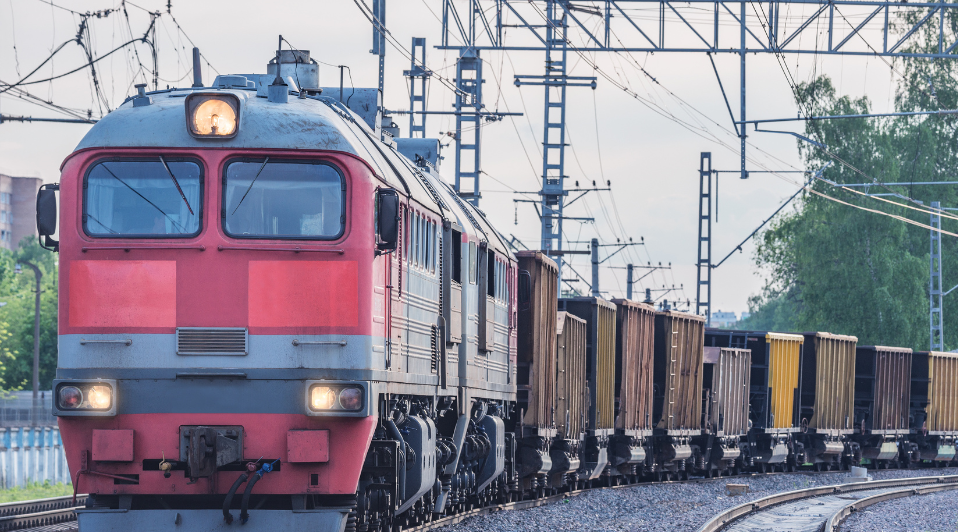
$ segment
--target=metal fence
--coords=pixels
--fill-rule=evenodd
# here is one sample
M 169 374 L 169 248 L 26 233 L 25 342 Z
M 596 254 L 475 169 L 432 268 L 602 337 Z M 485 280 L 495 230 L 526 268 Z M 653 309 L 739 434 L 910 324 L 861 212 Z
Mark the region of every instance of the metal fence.
M 70 484 L 71 480 L 58 427 L 32 427 L 0 428 L 0 490 L 20 486 L 35 482 L 65 483 Z
M 0 398 L 0 427 L 29 427 L 34 425 L 32 416 L 33 404 L 32 391 L 19 391 L 7 393 Z M 53 427 L 57 425 L 56 417 L 52 415 L 52 391 L 40 391 L 39 401 L 36 418 L 36 426 L 47 427 Z

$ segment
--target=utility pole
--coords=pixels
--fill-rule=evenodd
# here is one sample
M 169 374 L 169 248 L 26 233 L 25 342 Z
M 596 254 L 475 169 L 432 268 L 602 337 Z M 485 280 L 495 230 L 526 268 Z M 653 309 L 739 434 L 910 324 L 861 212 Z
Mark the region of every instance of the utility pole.
M 633 264 L 627 264 L 627 295 L 626 299 L 631 300 L 633 293 L 633 283 L 634 285 L 633 276 Z
M 599 283 L 599 263 L 598 250 L 599 244 L 597 238 L 593 238 L 591 241 L 592 278 L 591 289 L 592 296 L 597 298 L 601 297 Z
M 26 261 L 20 261 L 18 266 L 23 265 L 28 267 L 33 271 L 35 278 L 35 304 L 34 327 L 34 346 L 32 386 L 33 404 L 31 419 L 32 426 L 37 426 L 38 422 L 38 412 L 40 411 L 39 396 L 39 362 L 40 328 L 41 288 L 42 273 L 38 267 L 30 262 Z M 15 268 L 15 273 L 22 273 L 22 268 Z

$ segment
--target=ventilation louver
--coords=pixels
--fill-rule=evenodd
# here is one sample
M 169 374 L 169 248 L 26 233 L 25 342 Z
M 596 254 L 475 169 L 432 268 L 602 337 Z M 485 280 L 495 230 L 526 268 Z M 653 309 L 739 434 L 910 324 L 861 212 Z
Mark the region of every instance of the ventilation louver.
M 246 328 L 199 328 L 188 327 L 177 329 L 177 355 L 248 355 L 248 336 Z

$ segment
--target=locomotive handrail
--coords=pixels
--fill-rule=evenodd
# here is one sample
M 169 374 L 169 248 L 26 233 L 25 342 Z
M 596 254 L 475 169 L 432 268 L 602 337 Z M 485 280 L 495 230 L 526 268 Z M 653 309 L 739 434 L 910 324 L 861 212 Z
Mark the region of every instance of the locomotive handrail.
M 204 251 L 206 250 L 206 246 L 203 245 L 197 246 L 163 245 L 142 245 L 138 246 L 112 246 L 84 247 L 80 249 L 84 253 L 92 251 L 122 250 L 126 252 L 133 250 L 138 250 L 142 249 L 147 250 L 174 250 L 178 249 Z
M 323 252 L 336 253 L 341 255 L 345 253 L 345 250 L 340 248 L 309 248 L 295 247 L 291 248 L 269 247 L 265 247 L 261 248 L 255 247 L 227 246 L 218 246 L 218 251 L 285 251 L 297 253 L 304 252 Z
M 247 373 L 243 372 L 176 372 L 176 379 L 212 379 L 216 378 L 237 379 L 247 379 Z
M 104 340 L 92 340 L 80 339 L 80 345 L 95 344 L 111 344 L 113 343 L 122 344 L 126 346 L 131 346 L 134 340 L 130 339 L 126 339 Z
M 787 492 L 773 495 L 745 503 L 722 512 L 699 528 L 697 532 L 717 532 L 739 519 L 762 509 L 788 502 L 801 499 L 831 494 L 839 494 L 849 492 L 919 484 L 954 484 L 958 489 L 958 475 L 950 476 L 936 476 L 881 480 L 848 484 L 817 487 Z
M 329 341 L 302 341 L 294 338 L 291 342 L 293 346 L 308 345 L 332 345 L 347 346 L 347 340 Z

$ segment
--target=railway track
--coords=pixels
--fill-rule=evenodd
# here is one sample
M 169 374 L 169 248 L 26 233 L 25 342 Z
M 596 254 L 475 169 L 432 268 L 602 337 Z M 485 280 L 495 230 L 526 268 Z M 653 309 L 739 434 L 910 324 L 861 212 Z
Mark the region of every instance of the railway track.
M 697 532 L 743 532 L 752 530 L 815 531 L 834 532 L 843 520 L 852 513 L 871 505 L 897 498 L 958 489 L 958 475 L 883 480 L 861 483 L 818 487 L 777 494 L 734 507 L 718 515 L 700 528 Z M 75 505 L 71 503 L 72 496 L 4 504 L 0 505 L 0 532 L 64 532 L 77 530 L 74 510 L 85 505 L 85 496 L 78 497 Z M 661 482 L 645 482 L 607 486 L 561 493 L 536 499 L 505 503 L 472 510 L 436 519 L 413 526 L 404 528 L 404 532 L 428 532 L 459 523 L 470 518 L 504 511 L 528 509 L 552 504 L 598 490 L 631 488 L 649 485 L 703 483 L 764 476 L 788 474 L 787 473 L 750 473 L 712 478 L 698 478 Z M 805 472 L 818 475 L 840 474 L 844 471 Z
M 662 481 L 643 482 L 606 486 L 602 486 L 569 492 L 565 492 L 532 500 L 518 501 L 490 506 L 440 518 L 411 527 L 404 528 L 402 532 L 425 532 L 456 524 L 469 518 L 496 513 L 502 511 L 528 509 L 551 504 L 570 498 L 605 489 L 618 489 L 633 488 L 643 486 L 655 486 L 667 484 L 689 484 L 715 482 L 733 479 L 760 477 L 765 477 L 773 475 L 788 475 L 788 472 L 770 472 L 766 473 L 748 473 L 710 478 L 694 478 L 686 480 Z M 803 472 L 807 474 L 826 475 L 848 473 L 845 471 L 825 471 L 821 472 Z
M 69 526 L 64 527 L 63 525 L 76 521 L 75 509 L 85 506 L 86 496 L 77 496 L 75 503 L 72 496 L 68 496 L 0 504 L 0 532 L 6 532 L 30 530 L 70 530 Z
M 924 477 L 883 480 L 812 488 L 781 493 L 736 506 L 718 515 L 701 527 L 697 532 L 741 532 L 774 530 L 785 532 L 813 531 L 834 532 L 845 517 L 856 511 L 871 505 L 897 498 L 958 489 L 958 475 L 948 476 Z

